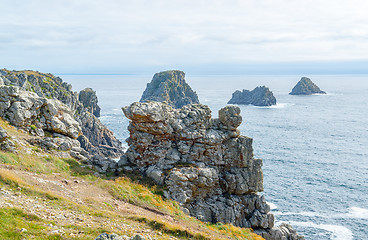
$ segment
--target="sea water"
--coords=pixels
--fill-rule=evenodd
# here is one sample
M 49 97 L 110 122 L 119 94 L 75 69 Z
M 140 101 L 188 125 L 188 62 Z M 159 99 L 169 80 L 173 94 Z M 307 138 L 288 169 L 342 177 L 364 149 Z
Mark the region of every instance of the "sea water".
M 264 185 L 264 194 L 271 207 L 276 219 L 276 224 L 283 222 L 291 223 L 297 231 L 309 240 L 325 239 L 332 240 L 359 240 L 368 239 L 368 76 L 347 75 L 335 76 L 308 76 L 328 95 L 294 96 L 288 94 L 296 83 L 300 80 L 300 76 L 192 76 L 188 74 L 185 79 L 197 93 L 201 102 L 211 108 L 213 117 L 217 117 L 217 111 L 226 105 L 233 91 L 245 89 L 251 90 L 257 86 L 265 85 L 272 91 L 277 99 L 277 105 L 270 107 L 240 106 L 243 122 L 240 127 L 242 135 L 253 137 L 254 157 L 263 159 Z M 128 122 L 120 108 L 139 100 L 147 84 L 153 76 L 127 75 L 65 75 L 61 78 L 73 85 L 73 89 L 78 91 L 91 86 L 97 93 L 102 110 L 100 119 L 126 146 L 125 139 L 130 135 L 127 130 Z

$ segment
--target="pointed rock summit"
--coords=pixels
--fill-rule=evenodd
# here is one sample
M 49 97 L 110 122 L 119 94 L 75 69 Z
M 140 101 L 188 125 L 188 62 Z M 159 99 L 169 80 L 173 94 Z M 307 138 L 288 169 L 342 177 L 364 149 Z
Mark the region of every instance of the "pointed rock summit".
M 152 82 L 148 83 L 146 88 L 139 102 L 143 102 L 152 101 L 161 102 L 166 101 L 170 105 L 175 108 L 180 108 L 188 104 L 199 103 L 198 96 L 185 81 L 185 73 L 181 71 L 175 70 L 170 70 L 157 73 L 153 76 Z
M 263 106 L 267 106 L 276 105 L 276 99 L 273 94 L 272 91 L 270 91 L 268 87 L 264 86 L 259 86 L 252 90 L 253 91 L 245 90 L 241 91 L 237 90 L 232 94 L 232 98 L 229 100 L 228 104 L 248 105 Z
M 302 77 L 300 81 L 297 83 L 289 94 L 292 95 L 303 95 L 320 94 L 325 94 L 327 93 L 323 91 L 307 77 Z

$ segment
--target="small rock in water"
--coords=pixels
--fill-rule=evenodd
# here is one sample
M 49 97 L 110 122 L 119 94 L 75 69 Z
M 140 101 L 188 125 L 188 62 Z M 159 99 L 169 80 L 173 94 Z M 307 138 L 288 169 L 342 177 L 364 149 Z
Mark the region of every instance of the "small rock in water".
M 303 95 L 320 94 L 325 94 L 327 93 L 323 91 L 307 77 L 302 77 L 300 81 L 297 83 L 289 94 L 292 95 Z
M 259 106 L 269 106 L 276 105 L 276 99 L 273 94 L 268 88 L 264 86 L 259 86 L 261 87 L 257 87 L 251 91 L 247 90 L 239 91 L 240 90 L 235 91 L 232 95 L 232 97 L 229 101 L 228 104 L 250 105 Z

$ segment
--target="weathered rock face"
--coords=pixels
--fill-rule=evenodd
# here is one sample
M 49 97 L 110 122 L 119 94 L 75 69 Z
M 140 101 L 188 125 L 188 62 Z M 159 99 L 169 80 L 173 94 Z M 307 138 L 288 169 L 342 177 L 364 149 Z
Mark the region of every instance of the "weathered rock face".
M 155 74 L 151 82 L 147 84 L 147 86 L 141 98 L 140 102 L 153 101 L 161 102 L 166 101 L 170 105 L 175 108 L 180 108 L 188 104 L 199 103 L 198 96 L 185 81 L 185 73 L 181 71 L 174 70 L 170 71 L 166 71 Z
M 76 120 L 79 124 L 87 138 L 88 144 L 81 144 L 84 146 L 91 146 L 86 150 L 93 154 L 101 154 L 107 157 L 119 157 L 123 151 L 120 141 L 116 139 L 112 132 L 107 129 L 97 118 L 100 114 L 100 109 L 95 91 L 91 89 L 86 89 L 78 93 L 72 91 L 72 86 L 62 81 L 62 79 L 51 74 L 46 74 L 34 71 L 11 71 L 4 69 L 0 69 L 0 84 L 19 86 L 21 91 L 27 91 L 31 94 L 33 99 L 36 99 L 33 93 L 37 94 L 39 97 L 33 108 L 38 109 L 40 104 L 43 105 L 45 101 L 50 103 L 56 99 L 65 104 L 67 108 L 63 107 L 63 111 L 68 113 L 67 119 L 72 118 Z M 23 107 L 24 103 L 20 104 L 17 103 L 12 110 L 14 114 Z M 21 127 L 25 127 L 31 122 L 28 120 L 22 124 L 11 122 L 16 126 Z M 65 135 L 65 131 L 59 131 L 55 127 L 54 131 Z M 49 124 L 59 125 L 55 121 Z M 25 112 L 20 110 L 19 115 Z M 15 120 L 19 122 L 24 120 Z M 33 122 L 34 115 L 31 119 Z M 73 134 L 73 138 L 77 137 Z
M 240 90 L 235 91 L 232 95 L 232 97 L 229 101 L 228 104 L 250 105 L 261 106 L 269 106 L 276 105 L 276 99 L 273 94 L 268 88 L 264 86 L 260 86 L 251 91 L 247 90 L 239 91 Z
M 121 146 L 121 142 L 117 140 L 113 134 L 113 132 L 108 129 L 102 124 L 98 118 L 97 118 L 91 113 L 87 111 L 83 111 L 78 117 L 79 122 L 81 125 L 83 134 L 86 138 L 83 139 L 79 138 L 77 139 L 81 141 L 82 146 L 88 151 L 93 154 L 96 154 L 115 158 L 119 158 L 123 154 L 123 150 Z
M 79 100 L 83 105 L 86 110 L 94 115 L 94 116 L 99 117 L 100 117 L 100 108 L 98 105 L 98 99 L 95 91 L 90 88 L 87 88 L 79 92 Z
M 0 69 L 0 75 L 2 75 L 3 83 L 4 85 L 8 85 L 17 86 L 26 91 L 35 92 L 38 96 L 50 99 L 57 99 L 66 105 L 72 110 L 76 110 L 79 104 L 78 97 L 78 93 L 72 91 L 72 86 L 67 83 L 62 81 L 62 79 L 51 74 L 39 73 L 41 72 L 27 70 L 23 71 L 11 71 L 4 69 Z
M 24 128 L 33 125 L 44 130 L 61 134 L 76 139 L 81 133 L 81 128 L 77 121 L 75 121 L 69 108 L 67 108 L 64 104 L 57 100 L 44 98 L 40 97 L 35 93 L 21 90 L 17 87 L 9 86 L 0 86 L 0 116 L 10 122 L 12 125 Z
M 129 127 L 130 136 L 127 140 L 129 148 L 118 164 L 122 166 L 129 166 L 137 169 L 157 183 L 165 185 L 167 190 L 164 194 L 169 198 L 178 201 L 184 209 L 202 221 L 231 223 L 237 226 L 255 228 L 274 236 L 270 229 L 279 232 L 274 226 L 274 217 L 264 197 L 256 193 L 263 190 L 262 160 L 253 158 L 252 139 L 241 135 L 237 128 L 241 123 L 240 109 L 235 106 L 228 106 L 220 110 L 218 119 L 212 119 L 210 110 L 207 106 L 199 104 L 186 105 L 180 109 L 174 109 L 166 103 L 154 102 L 134 103 L 128 107 L 123 108 L 125 116 L 131 120 Z M 291 239 L 303 239 L 301 238 L 287 238 Z
M 302 77 L 300 81 L 297 83 L 289 94 L 292 95 L 303 95 L 320 94 L 325 94 L 327 93 L 323 91 L 307 77 Z

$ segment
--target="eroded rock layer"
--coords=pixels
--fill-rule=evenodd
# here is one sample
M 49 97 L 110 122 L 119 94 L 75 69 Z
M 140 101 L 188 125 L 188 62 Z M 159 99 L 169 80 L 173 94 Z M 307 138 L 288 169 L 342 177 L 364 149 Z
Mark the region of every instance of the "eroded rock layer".
M 118 164 L 122 168 L 136 168 L 157 183 L 166 186 L 165 196 L 179 202 L 185 211 L 203 221 L 231 223 L 237 226 L 257 229 L 269 239 L 279 239 L 274 237 L 276 233 L 282 236 L 286 236 L 278 228 L 274 228 L 274 217 L 264 197 L 256 193 L 263 191 L 262 159 L 253 158 L 252 139 L 241 135 L 237 128 L 241 123 L 240 109 L 235 106 L 228 106 L 220 110 L 218 119 L 211 118 L 211 111 L 207 106 L 199 104 L 186 105 L 180 109 L 174 109 L 166 103 L 154 102 L 135 103 L 123 109 L 125 116 L 131 120 L 129 127 L 130 136 L 127 140 L 129 148 Z M 288 239 L 300 239 L 287 234 Z

